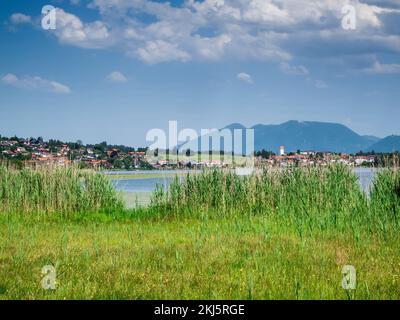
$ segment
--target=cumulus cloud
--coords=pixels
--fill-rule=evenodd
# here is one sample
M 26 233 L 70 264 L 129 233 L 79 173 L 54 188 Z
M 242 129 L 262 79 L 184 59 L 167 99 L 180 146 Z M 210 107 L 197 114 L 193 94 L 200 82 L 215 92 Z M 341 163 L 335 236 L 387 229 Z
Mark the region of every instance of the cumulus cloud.
M 226 34 L 221 35 L 216 37 L 211 38 L 207 37 L 203 37 L 196 35 L 193 39 L 193 44 L 195 51 L 199 57 L 208 60 L 217 60 L 224 56 L 226 48 L 232 40 L 230 36 Z
M 357 15 L 357 30 L 343 30 L 341 22 L 343 17 L 342 8 L 349 1 L 319 0 L 287 0 L 283 1 L 269 0 L 203 0 L 187 0 L 178 6 L 165 2 L 145 0 L 93 0 L 89 5 L 90 9 L 97 11 L 99 17 L 97 21 L 84 22 L 76 15 L 57 8 L 57 28 L 53 32 L 60 42 L 86 48 L 116 48 L 129 56 L 134 57 L 148 63 L 157 63 L 173 61 L 243 59 L 265 60 L 288 64 L 281 64 L 282 71 L 291 74 L 307 74 L 306 66 L 294 66 L 288 63 L 295 56 L 316 57 L 330 57 L 371 54 L 381 52 L 396 54 L 400 53 L 400 36 L 393 22 L 400 17 L 400 10 L 396 5 L 397 0 L 354 0 L 350 2 L 355 7 Z
M 386 8 L 400 8 L 400 4 L 398 0 L 364 0 L 360 1 L 366 4 L 378 6 Z
M 44 79 L 38 76 L 30 76 L 18 77 L 14 74 L 8 73 L 1 78 L 1 82 L 4 84 L 16 87 L 22 89 L 34 90 L 38 90 L 62 94 L 67 94 L 71 93 L 71 89 L 68 86 L 55 81 L 49 80 Z
M 127 77 L 122 73 L 119 71 L 114 71 L 107 75 L 106 79 L 110 82 L 117 83 L 124 83 L 128 81 Z
M 157 40 L 153 41 L 147 41 L 144 47 L 138 48 L 136 52 L 139 57 L 144 61 L 148 63 L 156 63 L 177 60 L 184 62 L 190 59 L 190 55 L 185 50 L 180 49 L 178 45 L 167 42 L 163 40 Z
M 290 24 L 294 23 L 294 18 L 291 17 L 288 10 L 285 10 L 285 8 L 276 4 L 271 1 L 259 0 L 252 0 L 248 2 L 248 5 L 242 6 L 242 16 L 243 20 L 248 22 L 268 24 L 274 24 L 278 22 L 281 24 Z
M 11 15 L 10 18 L 11 23 L 16 24 L 14 25 L 21 24 L 25 24 L 30 23 L 32 19 L 31 18 L 29 15 L 27 15 L 20 13 L 15 13 Z
M 238 79 L 249 84 L 252 84 L 253 83 L 253 79 L 252 78 L 249 74 L 242 72 L 238 74 L 237 75 L 237 79 Z
M 82 22 L 77 16 L 66 12 L 62 9 L 58 8 L 56 10 L 56 29 L 51 31 L 54 33 L 61 43 L 64 43 L 86 48 L 102 48 L 111 44 L 109 37 L 109 32 L 107 26 L 102 21 L 98 20 L 93 22 L 87 23 Z

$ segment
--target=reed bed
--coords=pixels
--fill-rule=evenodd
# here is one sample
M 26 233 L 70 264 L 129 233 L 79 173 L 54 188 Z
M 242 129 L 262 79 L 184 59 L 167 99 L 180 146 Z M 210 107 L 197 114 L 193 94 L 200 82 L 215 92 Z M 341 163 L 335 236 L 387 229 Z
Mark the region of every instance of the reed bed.
M 374 218 L 374 225 L 387 237 L 389 234 L 398 233 L 400 224 L 400 172 L 398 167 L 385 169 L 378 173 L 375 179 L 371 190 L 370 213 Z
M 113 211 L 123 209 L 123 204 L 110 182 L 104 175 L 91 171 L 82 171 L 72 166 L 68 167 L 51 167 L 25 168 L 19 170 L 4 166 L 0 166 L 0 213 L 37 213 L 66 214 L 84 212 Z
M 195 215 L 201 213 L 210 213 L 222 217 L 240 215 L 262 215 L 278 218 L 281 222 L 293 225 L 301 232 L 316 230 L 346 230 L 350 228 L 358 235 L 365 232 L 371 233 L 382 232 L 397 232 L 399 227 L 398 220 L 400 201 L 399 189 L 400 187 L 398 170 L 394 169 L 381 172 L 376 179 L 370 198 L 362 191 L 358 183 L 356 175 L 348 167 L 341 165 L 335 165 L 327 167 L 291 168 L 281 170 L 266 170 L 244 177 L 238 176 L 231 172 L 223 172 L 219 170 L 206 171 L 197 175 L 189 175 L 183 180 L 175 179 L 166 191 L 162 186 L 158 187 L 152 198 L 152 206 L 161 212 L 177 215 Z

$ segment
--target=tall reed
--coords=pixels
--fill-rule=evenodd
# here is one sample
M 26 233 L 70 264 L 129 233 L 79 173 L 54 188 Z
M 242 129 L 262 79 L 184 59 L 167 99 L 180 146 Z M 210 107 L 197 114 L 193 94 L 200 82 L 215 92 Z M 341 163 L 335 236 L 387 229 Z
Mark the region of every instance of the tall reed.
M 371 209 L 370 213 L 372 216 L 373 227 L 377 228 L 385 235 L 398 232 L 400 225 L 400 173 L 399 168 L 395 167 L 393 168 L 385 169 L 377 174 L 372 187 L 371 194 Z
M 0 166 L 0 212 L 11 212 L 34 213 L 38 212 L 51 213 L 74 213 L 84 211 L 106 211 L 122 209 L 123 204 L 107 177 L 98 173 L 91 171 L 82 171 L 72 166 L 68 167 L 52 167 L 24 168 L 20 170 L 4 166 Z
M 331 228 L 356 228 L 367 223 L 369 207 L 367 197 L 359 187 L 356 175 L 348 167 L 341 165 L 336 165 L 327 167 L 291 168 L 280 170 L 264 170 L 246 177 L 238 176 L 231 172 L 223 172 L 219 170 L 206 171 L 201 174 L 189 175 L 182 181 L 176 180 L 170 185 L 168 191 L 160 187 L 155 191 L 152 200 L 152 205 L 160 211 L 169 212 L 173 214 L 195 214 L 201 212 L 213 212 L 218 216 L 222 216 L 238 214 L 245 215 L 264 215 L 278 218 L 294 225 L 300 230 L 311 230 L 316 228 L 320 230 Z

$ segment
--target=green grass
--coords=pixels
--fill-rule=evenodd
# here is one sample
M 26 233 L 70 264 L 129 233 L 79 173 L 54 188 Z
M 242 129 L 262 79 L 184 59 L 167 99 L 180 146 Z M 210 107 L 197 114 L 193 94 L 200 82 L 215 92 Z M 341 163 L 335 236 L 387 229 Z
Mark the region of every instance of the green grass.
M 360 191 L 354 176 L 347 168 L 336 166 L 329 168 L 292 169 L 282 172 L 268 172 L 248 177 L 238 177 L 232 174 L 212 171 L 190 176 L 182 184 L 174 183 L 168 192 L 160 190 L 154 193 L 151 207 L 132 210 L 103 208 L 96 211 L 72 211 L 67 215 L 57 215 L 53 209 L 37 214 L 30 211 L 19 215 L 9 210 L 0 215 L 0 299 L 400 299 L 400 245 L 398 229 L 399 201 L 399 173 L 397 169 L 382 171 L 378 176 L 369 198 Z M 40 285 L 42 266 L 51 264 L 57 268 L 56 290 L 43 290 Z M 353 265 L 357 272 L 357 290 L 347 291 L 341 287 L 343 265 Z
M 0 286 L 5 289 L 1 298 L 10 299 L 201 299 L 348 299 L 348 294 L 341 286 L 341 268 L 348 263 L 357 267 L 358 288 L 349 297 L 356 299 L 399 299 L 400 274 L 399 245 L 398 239 L 385 240 L 370 238 L 359 241 L 350 235 L 337 233 L 325 233 L 315 234 L 311 237 L 302 237 L 296 232 L 289 230 L 278 221 L 259 217 L 211 219 L 138 219 L 103 221 L 99 217 L 94 221 L 24 221 L 19 219 L 2 224 L 0 247 Z M 42 267 L 49 264 L 56 266 L 58 272 L 56 290 L 44 291 L 40 285 Z

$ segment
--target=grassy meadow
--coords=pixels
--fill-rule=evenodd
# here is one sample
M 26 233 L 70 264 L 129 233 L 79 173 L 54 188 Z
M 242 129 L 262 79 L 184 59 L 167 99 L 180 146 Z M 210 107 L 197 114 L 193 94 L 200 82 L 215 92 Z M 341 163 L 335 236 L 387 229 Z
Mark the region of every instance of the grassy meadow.
M 189 176 L 181 183 L 177 178 L 166 191 L 160 187 L 154 192 L 150 206 L 131 210 L 125 209 L 121 199 L 105 176 L 94 172 L 83 172 L 73 168 L 57 168 L 16 170 L 4 167 L 0 167 L 0 299 L 400 299 L 400 249 L 399 234 L 400 194 L 400 172 L 396 168 L 383 170 L 377 176 L 369 196 L 363 193 L 354 174 L 344 166 L 333 166 L 326 168 L 291 168 L 284 171 L 266 171 L 246 177 L 239 177 L 230 172 L 211 171 Z M 47 264 L 56 267 L 56 290 L 44 290 L 41 286 L 41 268 Z M 357 273 L 357 286 L 355 290 L 344 290 L 341 285 L 343 265 L 354 265 Z

